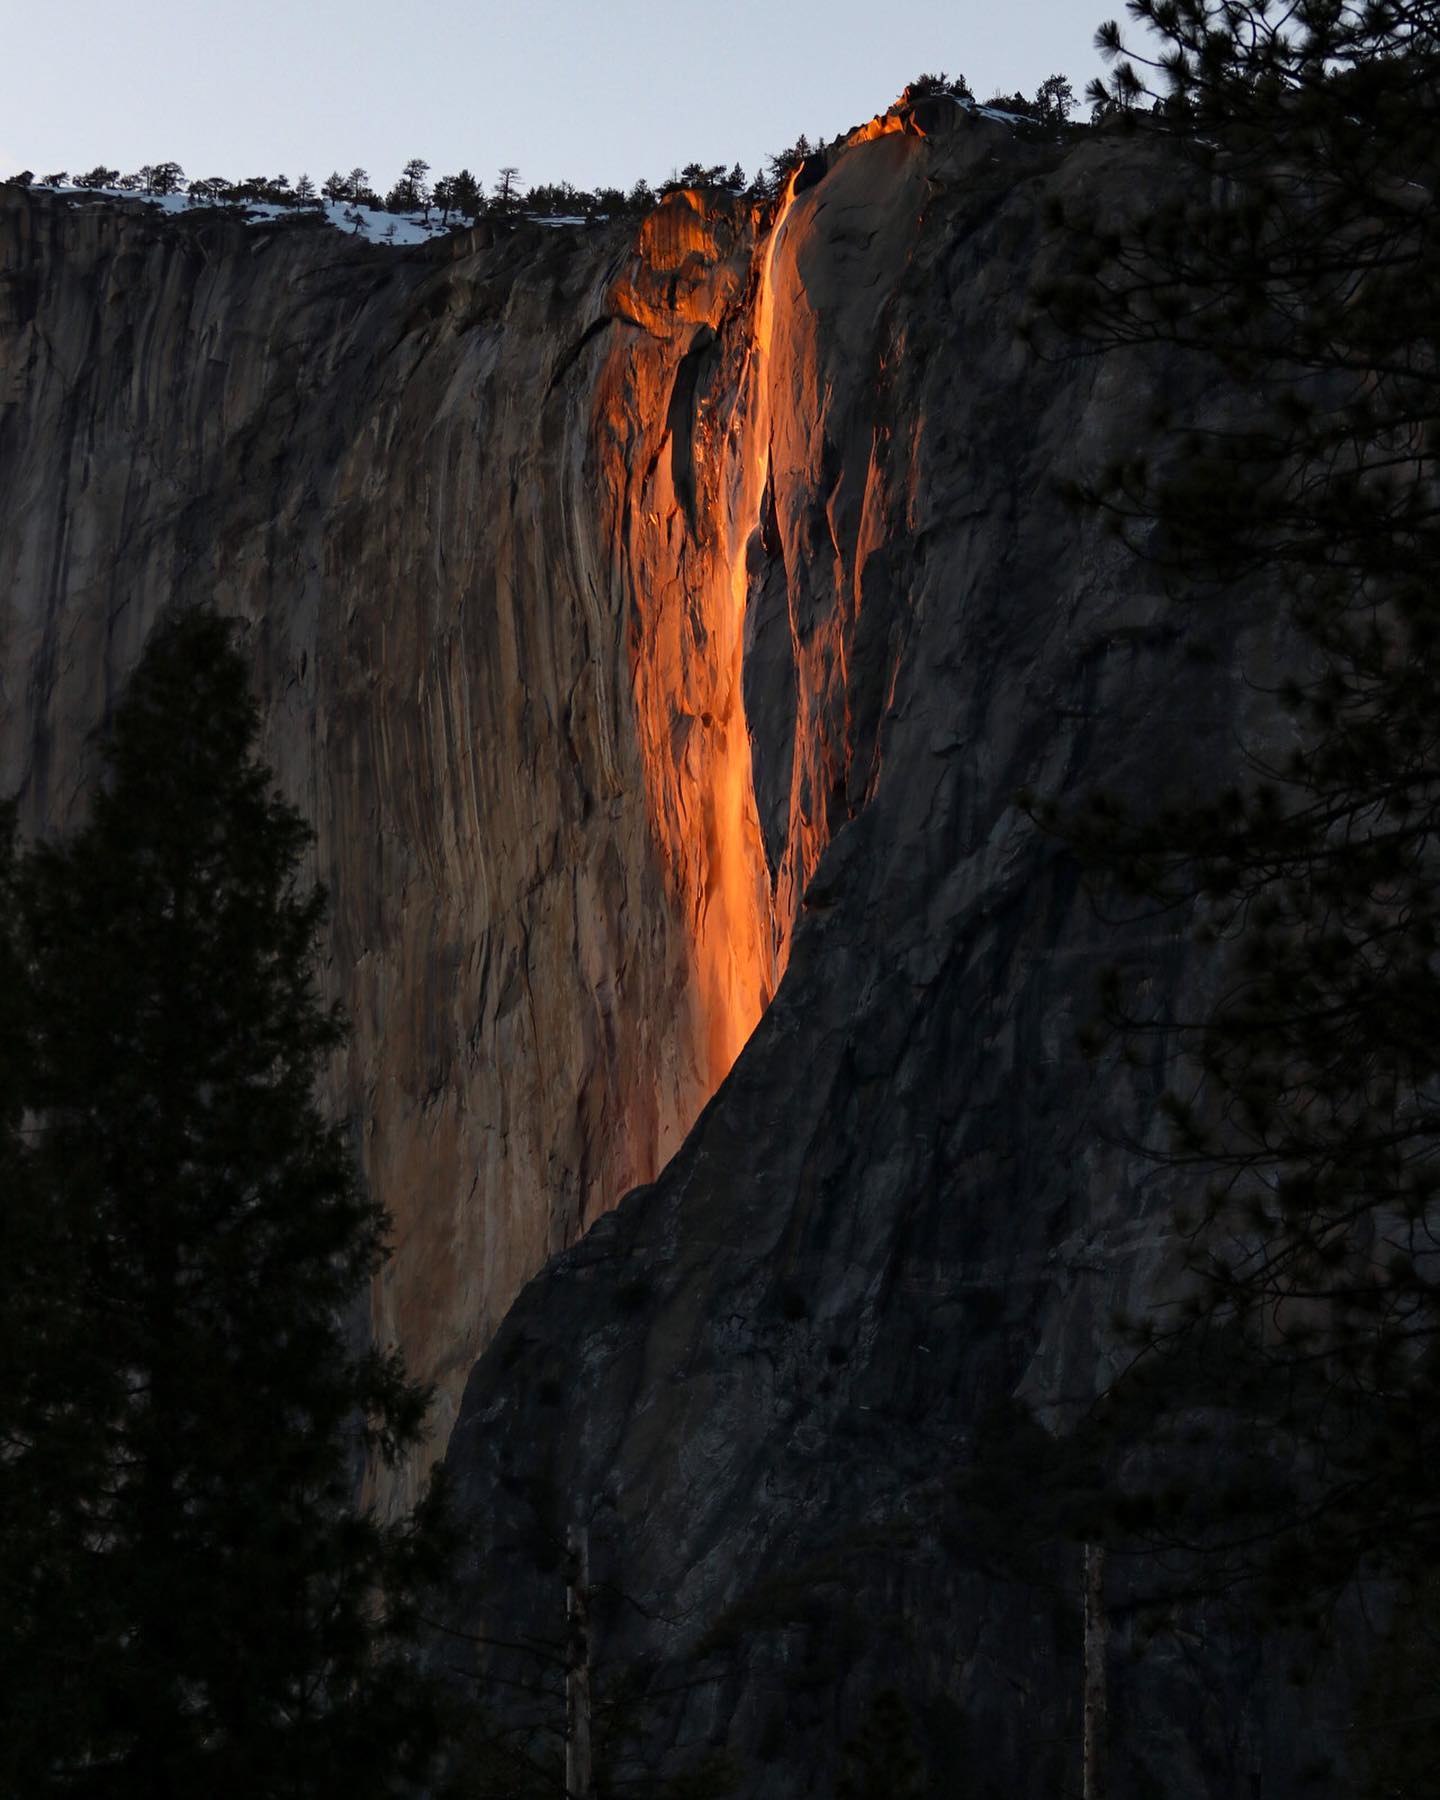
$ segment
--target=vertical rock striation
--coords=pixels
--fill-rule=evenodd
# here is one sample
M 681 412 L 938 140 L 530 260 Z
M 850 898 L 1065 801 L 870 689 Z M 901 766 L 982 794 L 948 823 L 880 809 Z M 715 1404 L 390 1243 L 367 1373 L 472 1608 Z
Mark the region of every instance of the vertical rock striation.
M 366 1178 L 394 1214 L 396 1251 L 375 1292 L 373 1330 L 439 1386 L 437 1446 L 444 1443 L 464 1375 L 522 1282 L 607 1206 L 662 1166 L 715 1084 L 715 1040 L 680 884 L 658 852 L 632 692 L 632 638 L 643 634 L 624 537 L 626 423 L 649 395 L 614 392 L 646 330 L 611 307 L 638 265 L 628 234 L 523 231 L 496 245 L 482 231 L 420 254 L 373 252 L 322 229 L 252 230 L 222 220 L 167 222 L 137 208 L 85 207 L 7 189 L 0 215 L 0 647 L 0 786 L 19 790 L 25 829 L 61 831 L 81 814 L 95 765 L 91 745 L 157 614 L 174 599 L 206 599 L 246 620 L 265 717 L 264 753 L 317 830 L 315 866 L 334 896 L 324 976 L 354 1024 L 333 1097 L 353 1124 Z M 649 225 L 637 269 L 655 280 L 678 210 Z M 653 373 L 663 386 L 684 357 L 677 340 Z M 738 283 L 750 250 L 749 219 L 736 224 Z

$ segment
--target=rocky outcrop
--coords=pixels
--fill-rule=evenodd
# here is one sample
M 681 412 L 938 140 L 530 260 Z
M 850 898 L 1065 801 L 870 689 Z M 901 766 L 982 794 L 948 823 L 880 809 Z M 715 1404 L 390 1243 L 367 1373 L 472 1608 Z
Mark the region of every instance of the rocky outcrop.
M 36 830 L 73 821 L 93 770 L 88 746 L 158 610 L 175 595 L 207 595 L 247 620 L 278 782 L 316 823 L 315 865 L 335 895 L 325 975 L 355 1024 L 333 1091 L 397 1234 L 371 1323 L 441 1389 L 437 1423 L 471 1530 L 452 1618 L 458 1629 L 558 1632 L 565 1600 L 555 1545 L 583 1530 L 595 1584 L 597 1679 L 639 1681 L 647 1756 L 680 1766 L 699 1743 L 728 1745 L 756 1797 L 832 1793 L 839 1747 L 880 1687 L 902 1687 L 929 1755 L 981 1795 L 1054 1795 L 1078 1767 L 1078 1573 L 1055 1551 L 1024 1579 L 975 1538 L 955 1494 L 980 1432 L 1017 1395 L 1054 1423 L 1105 1385 L 1109 1312 L 1163 1285 L 1165 1182 L 1123 1142 L 1144 1129 L 1156 1072 L 1085 1063 L 1073 1044 L 1100 966 L 1126 960 L 1165 994 L 1194 979 L 1170 927 L 1101 920 L 1067 859 L 1015 806 L 1016 789 L 1143 791 L 1215 777 L 1250 699 L 1239 669 L 1269 651 L 1262 622 L 1196 619 L 1182 631 L 1144 570 L 1059 502 L 1054 475 L 1132 444 L 1148 427 L 1153 366 L 1038 363 L 1015 337 L 1053 194 L 1136 180 L 1135 152 L 1099 139 L 1074 151 L 935 104 L 893 115 L 800 172 L 772 222 L 702 195 L 675 195 L 644 224 L 384 252 L 311 231 L 172 222 L 7 190 L 0 206 L 0 565 L 4 680 L 0 773 Z M 1116 1795 L 1287 1794 L 1317 1748 L 1253 1666 L 1140 1648 L 1116 1628 Z

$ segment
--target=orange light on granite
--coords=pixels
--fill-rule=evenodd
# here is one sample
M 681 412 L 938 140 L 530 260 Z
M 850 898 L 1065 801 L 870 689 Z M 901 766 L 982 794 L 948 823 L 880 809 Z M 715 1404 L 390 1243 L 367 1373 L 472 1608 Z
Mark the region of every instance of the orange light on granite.
M 917 123 L 910 117 L 891 111 L 873 118 L 851 132 L 846 139 L 847 145 L 873 141 L 881 137 L 893 135 L 925 135 Z
M 770 468 L 775 259 L 794 198 L 793 172 L 777 209 L 761 263 L 744 384 L 744 407 L 731 451 L 735 463 L 728 491 L 728 607 L 716 651 L 729 665 L 715 779 L 715 840 L 708 846 L 714 893 L 708 894 L 696 947 L 708 1008 L 712 1073 L 719 1084 L 753 1031 L 784 970 L 779 954 L 772 888 L 755 799 L 751 749 L 743 702 L 743 652 L 750 541 L 758 528 Z
M 637 608 L 632 660 L 636 720 L 653 830 L 692 949 L 696 1076 L 706 1098 L 722 1083 L 774 994 L 781 966 L 774 891 L 756 806 L 743 680 L 748 553 L 760 520 L 770 470 L 775 261 L 793 196 L 788 188 L 761 253 L 750 307 L 742 311 L 744 265 L 734 267 L 727 318 L 712 298 L 711 273 L 748 233 L 734 212 L 716 214 L 709 196 L 675 193 L 642 226 L 637 259 L 642 275 L 625 279 L 617 307 L 660 344 L 681 337 L 692 357 L 706 354 L 696 325 L 740 333 L 728 383 L 686 391 L 674 357 L 639 348 L 625 369 L 626 388 L 650 408 L 644 442 L 611 464 L 620 487 L 625 559 L 633 575 Z M 624 443 L 625 418 L 603 413 L 602 442 Z M 732 394 L 728 417 L 717 395 Z

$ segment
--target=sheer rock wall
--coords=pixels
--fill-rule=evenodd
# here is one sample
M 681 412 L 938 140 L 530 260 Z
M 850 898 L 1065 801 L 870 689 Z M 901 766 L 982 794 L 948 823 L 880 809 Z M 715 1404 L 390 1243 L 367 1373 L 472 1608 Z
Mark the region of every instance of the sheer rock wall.
M 907 119 L 803 170 L 769 252 L 769 327 L 753 312 L 749 340 L 769 340 L 768 461 L 746 560 L 745 685 L 757 814 L 770 869 L 779 989 L 678 1156 L 527 1286 L 472 1376 L 448 1456 L 475 1538 L 453 1605 L 457 1628 L 564 1636 L 563 1536 L 584 1532 L 596 1586 L 596 1684 L 639 1680 L 645 1748 L 673 1771 L 710 1745 L 739 1758 L 739 1792 L 764 1800 L 834 1794 L 843 1752 L 882 1690 L 902 1693 L 936 1793 L 1044 1800 L 1080 1789 L 1080 1556 L 961 1505 L 962 1477 L 1017 1400 L 1057 1430 L 1101 1393 L 1125 1357 L 1111 1321 L 1173 1291 L 1172 1176 L 1128 1147 L 1147 1134 L 1167 1046 L 1148 1068 L 1085 1059 L 1076 1045 L 1108 964 L 1124 965 L 1158 1004 L 1194 1002 L 1205 981 L 1174 919 L 1105 917 L 1063 847 L 1036 830 L 1015 800 L 1021 788 L 1073 798 L 1099 786 L 1142 805 L 1231 778 L 1239 737 L 1263 744 L 1265 701 L 1249 683 L 1292 653 L 1263 604 L 1178 611 L 1149 570 L 1062 502 L 1055 480 L 1143 442 L 1157 397 L 1200 407 L 1164 360 L 1041 362 L 1017 338 L 1031 280 L 1060 249 L 1043 224 L 1047 201 L 1166 179 L 1149 152 L 1098 139 L 1070 152 L 952 114 L 944 131 Z M 1343 1752 L 1345 1708 L 1323 1684 L 1302 1700 L 1284 1682 L 1283 1653 L 1200 1607 L 1151 1643 L 1136 1626 L 1134 1570 L 1111 1571 L 1111 1793 L 1127 1797 L 1296 1796 Z M 695 388 L 698 438 L 727 381 L 720 353 Z M 497 1651 L 487 1665 L 518 1681 L 534 1671 Z
M 903 1689 L 927 1753 L 985 1794 L 1045 1797 L 1078 1785 L 1078 1571 L 1052 1556 L 1028 1582 L 969 1536 L 954 1490 L 987 1419 L 1016 1396 L 1056 1423 L 1109 1379 L 1108 1316 L 1164 1285 L 1166 1181 L 1122 1144 L 1146 1127 L 1156 1072 L 1085 1063 L 1074 1047 L 1101 966 L 1121 960 L 1172 997 L 1194 978 L 1171 926 L 1100 919 L 1068 858 L 1016 808 L 1016 789 L 1142 793 L 1216 778 L 1254 696 L 1240 672 L 1277 653 L 1263 616 L 1178 622 L 1146 572 L 1059 502 L 1053 477 L 1137 441 L 1165 369 L 1142 363 L 1040 364 L 1016 340 L 1050 197 L 1151 179 L 1135 151 L 1100 138 L 1070 151 L 940 105 L 891 117 L 800 172 L 769 235 L 739 206 L 680 194 L 642 226 L 472 235 L 414 252 L 369 250 L 315 229 L 265 230 L 0 194 L 0 773 L 33 830 L 72 823 L 95 771 L 91 738 L 166 602 L 204 596 L 246 620 L 277 780 L 316 824 L 315 866 L 335 897 L 324 975 L 355 1023 L 333 1090 L 397 1234 L 371 1323 L 441 1389 L 437 1421 L 473 1535 L 452 1605 L 457 1626 L 562 1631 L 556 1535 L 584 1529 L 596 1582 L 596 1680 L 645 1669 L 651 1690 L 706 1679 L 643 1710 L 650 1753 L 681 1765 L 695 1744 L 727 1744 L 757 1798 L 833 1792 L 839 1747 L 878 1688 Z M 1251 1651 L 1192 1664 L 1180 1639 L 1146 1650 L 1117 1626 L 1114 1793 L 1286 1795 L 1323 1742 Z
M 712 1087 L 689 939 L 655 851 L 631 703 L 630 606 L 596 476 L 595 403 L 613 356 L 607 293 L 632 254 L 625 234 L 527 231 L 496 245 L 481 234 L 420 254 L 355 247 L 325 228 L 260 231 L 221 221 L 167 223 L 140 208 L 82 208 L 6 189 L 0 209 L 0 648 L 4 671 L 0 785 L 20 791 L 24 829 L 61 830 L 78 817 L 95 770 L 93 739 L 158 613 L 174 599 L 205 599 L 244 619 L 264 710 L 263 753 L 316 830 L 315 869 L 333 894 L 324 979 L 354 1022 L 334 1099 L 352 1119 L 365 1175 L 395 1217 L 395 1253 L 374 1294 L 374 1330 L 439 1387 L 438 1446 L 471 1363 L 524 1278 L 669 1156 Z

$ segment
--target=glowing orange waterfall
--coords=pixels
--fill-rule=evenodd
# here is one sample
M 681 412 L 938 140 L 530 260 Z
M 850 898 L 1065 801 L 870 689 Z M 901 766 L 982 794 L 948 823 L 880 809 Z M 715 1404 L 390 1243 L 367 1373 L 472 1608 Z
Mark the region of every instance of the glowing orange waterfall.
M 633 253 L 607 292 L 607 315 L 618 323 L 595 396 L 593 449 L 611 516 L 611 573 L 628 613 L 634 718 L 651 830 L 668 894 L 667 932 L 677 925 L 684 974 L 670 990 L 689 1016 L 685 1068 L 674 1071 L 698 1111 L 727 1074 L 773 996 L 787 963 L 796 913 L 835 828 L 864 799 L 878 764 L 852 731 L 849 662 L 869 558 L 893 530 L 888 430 L 871 416 L 874 379 L 836 357 L 837 327 L 859 345 L 878 327 L 862 284 L 859 296 L 846 284 L 857 250 L 817 196 L 840 191 L 902 245 L 925 194 L 908 129 L 864 134 L 865 159 L 828 167 L 796 197 L 797 171 L 759 243 L 751 210 L 724 195 L 677 191 L 643 222 Z M 743 668 L 747 604 L 764 594 L 755 692 L 766 695 L 765 754 L 790 757 L 789 770 L 761 765 L 768 826 L 760 826 Z M 868 464 L 855 456 L 859 420 L 870 439 Z M 907 198 L 899 212 L 886 203 L 897 181 Z M 789 658 L 782 645 L 788 607 Z
M 617 566 L 632 611 L 631 661 L 636 723 L 652 828 L 688 944 L 693 1094 L 696 1111 L 723 1080 L 774 994 L 779 972 L 773 890 L 756 805 L 742 675 L 749 547 L 759 525 L 769 471 L 775 259 L 792 201 L 787 191 L 757 262 L 750 209 L 705 194 L 675 193 L 644 222 L 630 267 L 610 291 L 611 312 L 639 329 L 617 339 L 597 400 L 594 442 L 615 510 Z
M 781 201 L 762 256 L 741 398 L 723 447 L 722 495 L 724 500 L 728 587 L 721 597 L 715 655 L 726 670 L 708 848 L 711 875 L 697 924 L 696 952 L 707 1016 L 711 1075 L 718 1086 L 753 1031 L 782 974 L 772 889 L 755 799 L 750 738 L 743 702 L 743 653 L 750 542 L 758 528 L 770 465 L 774 315 L 774 262 L 793 200 L 793 174 Z

